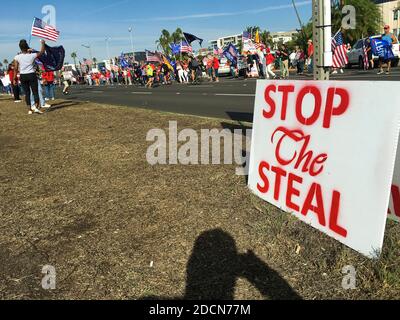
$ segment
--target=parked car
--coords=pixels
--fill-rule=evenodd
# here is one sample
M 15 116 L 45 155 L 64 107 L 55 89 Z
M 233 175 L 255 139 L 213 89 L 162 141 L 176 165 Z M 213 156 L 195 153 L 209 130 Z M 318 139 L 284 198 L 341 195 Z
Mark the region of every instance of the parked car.
M 365 68 L 364 67 L 363 56 L 364 58 L 364 49 L 363 45 L 364 41 L 368 38 L 364 38 L 357 41 L 350 51 L 348 53 L 349 62 L 348 65 L 349 69 L 351 66 L 356 65 L 361 69 Z M 399 43 L 395 44 L 393 44 L 393 51 L 395 58 L 394 63 L 393 61 L 392 66 L 397 66 L 399 62 L 400 56 L 400 52 Z M 369 37 L 375 39 L 379 39 L 383 36 L 380 35 L 376 35 L 378 36 Z M 377 61 L 379 60 L 379 57 L 373 55 L 373 59 Z
M 220 59 L 220 66 L 218 72 L 219 75 L 222 76 L 226 75 L 230 75 L 231 71 L 230 70 L 230 66 L 228 62 L 228 59 L 223 57 L 223 58 Z

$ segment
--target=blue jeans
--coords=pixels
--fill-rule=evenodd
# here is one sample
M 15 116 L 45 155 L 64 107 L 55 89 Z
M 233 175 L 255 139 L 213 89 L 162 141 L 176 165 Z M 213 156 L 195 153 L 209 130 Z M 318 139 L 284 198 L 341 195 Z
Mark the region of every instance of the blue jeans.
M 42 86 L 39 80 L 38 83 L 38 89 L 40 104 L 40 106 L 44 106 L 45 105 L 45 101 L 43 97 Z M 30 93 L 31 97 L 31 107 L 33 107 L 35 106 L 33 92 L 32 94 L 32 89 Z
M 46 84 L 45 87 L 45 97 L 49 99 L 55 98 L 55 87 L 54 83 L 50 83 L 52 84 Z

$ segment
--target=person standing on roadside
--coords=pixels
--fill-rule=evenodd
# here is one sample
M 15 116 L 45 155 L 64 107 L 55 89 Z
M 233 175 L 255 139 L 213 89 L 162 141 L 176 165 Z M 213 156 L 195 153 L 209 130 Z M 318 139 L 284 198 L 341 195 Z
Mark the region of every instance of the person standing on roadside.
M 289 77 L 289 52 L 286 46 L 283 44 L 281 47 L 280 54 L 281 52 L 281 75 L 282 79 L 288 79 Z
M 387 42 L 388 43 L 390 48 L 392 48 L 393 44 L 397 44 L 399 42 L 398 41 L 394 35 L 390 32 L 390 27 L 389 25 L 385 25 L 384 28 L 384 33 L 382 36 L 382 40 Z M 380 58 L 379 63 L 380 71 L 378 72 L 378 76 L 379 75 L 384 73 L 383 68 L 383 64 L 385 63 L 387 64 L 387 68 L 386 75 L 388 75 L 390 74 L 391 66 L 391 59 L 387 59 L 383 57 L 384 58 Z
M 20 90 L 18 82 L 14 82 L 14 77 L 15 73 L 14 68 L 14 62 L 13 62 L 9 65 L 8 70 L 8 72 L 11 83 L 12 90 L 14 97 L 14 101 L 15 103 L 19 103 L 23 100 L 20 99 Z
M 307 55 L 308 57 L 308 71 L 309 73 L 313 73 L 313 63 L 314 47 L 313 42 L 310 38 L 308 41 Z
M 219 82 L 219 71 L 220 63 L 218 55 L 215 55 L 213 61 L 213 68 L 214 72 L 215 82 Z
M 48 71 L 42 73 L 43 84 L 45 85 L 45 100 L 47 101 L 51 100 L 55 100 L 55 93 L 54 76 L 54 72 L 52 71 Z
M 21 40 L 19 44 L 20 49 L 21 53 L 17 55 L 14 59 L 14 68 L 15 72 L 14 74 L 13 85 L 17 85 L 17 74 L 19 70 L 20 76 L 20 81 L 23 89 L 25 93 L 25 98 L 26 104 L 29 109 L 28 115 L 29 114 L 37 113 L 42 114 L 40 110 L 40 104 L 38 88 L 38 79 L 35 70 L 35 60 L 42 55 L 45 51 L 45 41 L 41 39 L 41 50 L 36 53 L 29 53 L 29 46 L 26 40 Z M 30 90 L 32 90 L 33 95 L 35 104 L 33 108 L 31 105 Z

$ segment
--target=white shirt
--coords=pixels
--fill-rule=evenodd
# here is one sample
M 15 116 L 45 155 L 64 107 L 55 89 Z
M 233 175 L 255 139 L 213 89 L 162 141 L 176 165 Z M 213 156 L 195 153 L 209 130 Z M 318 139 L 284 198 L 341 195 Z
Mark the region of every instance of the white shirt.
M 34 62 L 37 57 L 37 53 L 33 53 L 27 54 L 29 53 L 25 54 L 21 54 L 17 55 L 14 59 L 19 63 L 19 70 L 20 74 L 28 74 L 35 73 L 35 71 Z

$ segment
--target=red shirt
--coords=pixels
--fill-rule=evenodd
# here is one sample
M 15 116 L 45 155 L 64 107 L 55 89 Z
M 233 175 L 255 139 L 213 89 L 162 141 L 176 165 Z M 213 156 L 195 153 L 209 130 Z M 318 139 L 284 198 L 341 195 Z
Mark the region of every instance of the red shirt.
M 219 59 L 215 57 L 213 61 L 213 68 L 215 69 L 219 69 L 220 66 Z
M 14 70 L 10 69 L 8 72 L 9 76 L 11 82 L 13 83 L 14 79 Z
M 313 44 L 309 44 L 308 49 L 308 57 L 311 57 L 312 56 L 314 52 L 314 48 Z
M 42 73 L 42 77 L 45 81 L 46 79 L 46 82 L 50 83 L 54 82 L 54 72 L 44 72 Z

